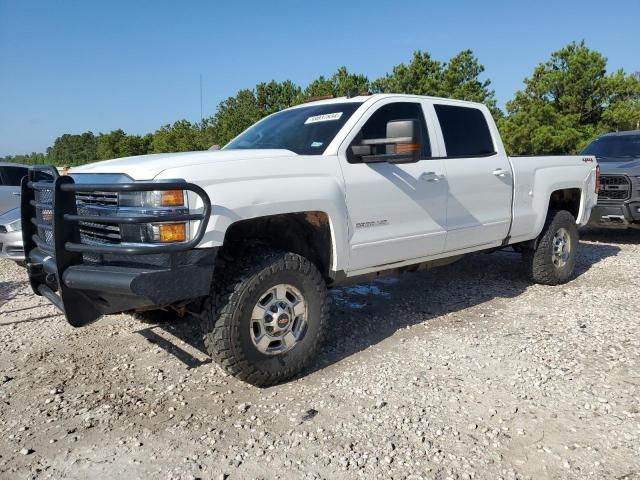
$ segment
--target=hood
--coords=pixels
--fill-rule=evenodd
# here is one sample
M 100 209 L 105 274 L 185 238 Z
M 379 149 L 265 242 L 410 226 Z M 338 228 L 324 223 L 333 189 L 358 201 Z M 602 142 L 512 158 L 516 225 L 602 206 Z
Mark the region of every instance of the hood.
M 621 159 L 621 161 L 604 161 L 599 158 L 599 164 L 602 174 L 618 174 L 632 176 L 640 176 L 640 157 L 635 159 Z
M 71 168 L 71 174 L 125 174 L 135 180 L 152 180 L 165 170 L 171 168 L 178 168 L 182 166 L 206 165 L 216 163 L 257 158 L 289 157 L 298 155 L 289 150 L 274 149 L 246 150 L 236 150 L 201 151 L 193 152 L 155 154 L 120 158 L 93 163 Z

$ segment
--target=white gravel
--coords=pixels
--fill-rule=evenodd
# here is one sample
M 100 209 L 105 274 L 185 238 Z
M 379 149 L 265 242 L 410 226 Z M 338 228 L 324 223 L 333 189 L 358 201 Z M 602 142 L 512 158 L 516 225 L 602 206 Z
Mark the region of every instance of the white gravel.
M 143 324 L 126 315 L 111 316 L 83 329 L 73 329 L 45 300 L 31 294 L 22 268 L 0 261 L 0 477 L 5 478 L 431 478 L 551 478 L 640 479 L 640 232 L 587 232 L 580 246 L 577 278 L 561 288 L 532 285 L 525 279 L 518 254 L 475 255 L 445 268 L 335 291 L 330 338 L 315 367 L 295 381 L 267 389 L 256 389 L 223 374 L 204 355 L 195 325 L 190 320 L 160 325 Z

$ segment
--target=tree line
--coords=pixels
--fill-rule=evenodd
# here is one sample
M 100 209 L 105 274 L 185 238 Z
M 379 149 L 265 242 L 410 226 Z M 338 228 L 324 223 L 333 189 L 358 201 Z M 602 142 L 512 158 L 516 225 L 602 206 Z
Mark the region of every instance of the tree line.
M 481 102 L 488 106 L 497 122 L 509 154 L 549 154 L 576 153 L 597 136 L 607 132 L 640 128 L 640 74 L 627 74 L 622 70 L 608 73 L 607 60 L 602 54 L 587 47 L 584 42 L 574 42 L 551 54 L 549 60 L 536 66 L 531 76 L 524 80 L 524 85 L 506 105 L 506 113 L 499 109 L 490 80 L 480 80 L 485 69 L 471 50 L 464 50 L 446 62 L 438 61 L 425 51 L 416 51 L 409 62 L 394 66 L 391 72 L 378 79 L 370 80 L 366 75 L 351 72 L 344 66 L 328 77 L 321 76 L 303 88 L 290 81 L 260 83 L 252 89 L 243 89 L 220 103 L 214 115 L 199 122 L 180 120 L 145 135 L 129 135 L 121 129 L 96 135 L 90 131 L 80 134 L 63 134 L 43 153 L 11 156 L 0 159 L 30 164 L 77 165 L 100 160 L 152 153 L 205 150 L 213 145 L 223 145 L 264 116 L 319 96 L 344 96 L 350 91 L 378 93 L 401 93 L 436 96 Z

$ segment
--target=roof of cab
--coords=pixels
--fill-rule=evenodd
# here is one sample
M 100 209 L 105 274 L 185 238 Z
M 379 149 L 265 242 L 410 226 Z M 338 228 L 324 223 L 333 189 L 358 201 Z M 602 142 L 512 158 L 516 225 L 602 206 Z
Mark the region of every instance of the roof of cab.
M 312 101 L 306 103 L 302 103 L 290 108 L 295 108 L 306 107 L 310 105 L 325 105 L 335 103 L 345 103 L 347 102 L 362 103 L 373 100 L 379 100 L 383 98 L 404 98 L 414 100 L 431 100 L 440 101 L 445 100 L 448 102 L 460 103 L 470 105 L 482 105 L 477 102 L 471 102 L 467 100 L 459 100 L 456 98 L 434 97 L 426 95 L 410 95 L 406 93 L 373 93 L 369 95 L 359 95 L 350 98 L 342 97 L 329 98 Z
M 376 101 L 385 98 L 392 98 L 418 100 L 423 100 L 444 101 L 477 106 L 482 104 L 474 102 L 449 98 L 417 95 L 390 93 L 377 93 L 379 94 L 360 95 L 349 98 L 345 97 L 338 97 L 307 102 L 289 108 L 299 108 L 309 106 L 342 103 L 363 103 L 371 101 Z

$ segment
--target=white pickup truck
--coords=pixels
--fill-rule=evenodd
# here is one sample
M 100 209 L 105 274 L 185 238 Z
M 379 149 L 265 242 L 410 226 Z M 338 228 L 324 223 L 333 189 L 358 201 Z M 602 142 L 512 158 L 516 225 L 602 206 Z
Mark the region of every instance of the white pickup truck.
M 259 121 L 219 151 L 148 155 L 101 162 L 74 169 L 70 176 L 60 176 L 53 167 L 33 167 L 22 183 L 22 226 L 28 270 L 33 290 L 58 306 L 73 326 L 82 326 L 112 312 L 165 310 L 201 319 L 205 344 L 211 356 L 227 371 L 251 383 L 264 386 L 287 379 L 305 367 L 317 353 L 327 327 L 327 288 L 373 277 L 443 265 L 470 253 L 510 247 L 522 253 L 533 281 L 553 285 L 568 281 L 574 269 L 578 239 L 577 227 L 586 223 L 597 200 L 598 170 L 594 156 L 508 157 L 489 111 L 481 104 L 432 97 L 386 94 L 331 99 L 303 104 L 277 113 Z

